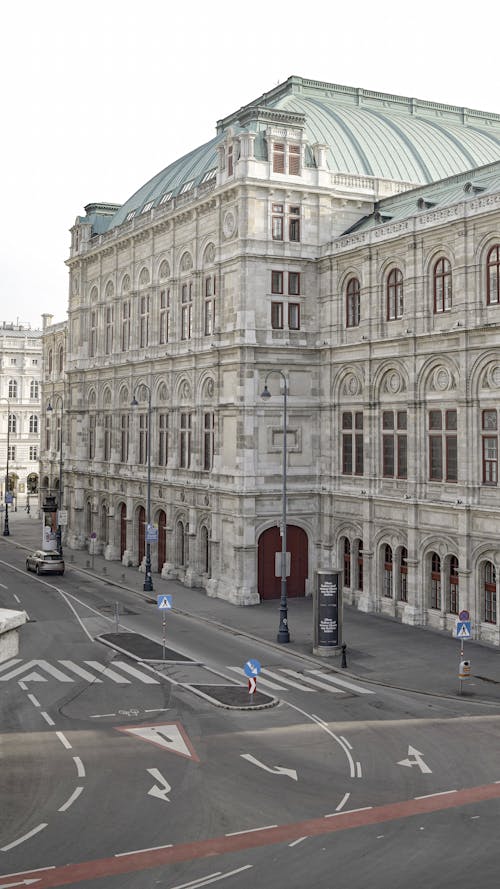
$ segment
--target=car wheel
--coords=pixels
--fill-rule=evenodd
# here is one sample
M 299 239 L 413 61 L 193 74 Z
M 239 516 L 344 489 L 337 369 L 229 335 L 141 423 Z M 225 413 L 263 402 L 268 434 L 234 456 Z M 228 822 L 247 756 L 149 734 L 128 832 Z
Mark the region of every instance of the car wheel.
M 64 571 L 61 571 L 60 570 L 59 575 L 62 576 L 64 575 Z
M 26 562 L 26 570 L 28 571 L 30 570 L 30 566 L 28 560 Z
M 36 567 L 36 574 L 39 575 L 40 573 L 40 569 L 38 565 Z

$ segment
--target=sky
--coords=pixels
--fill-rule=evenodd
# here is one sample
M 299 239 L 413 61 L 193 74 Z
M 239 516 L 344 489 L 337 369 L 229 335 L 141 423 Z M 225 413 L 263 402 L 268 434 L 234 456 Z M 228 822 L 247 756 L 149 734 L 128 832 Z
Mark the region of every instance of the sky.
M 0 320 L 40 327 L 42 312 L 52 313 L 56 322 L 65 320 L 68 294 L 69 229 L 86 204 L 99 201 L 123 203 L 146 181 L 179 157 L 214 137 L 216 122 L 292 75 L 500 113 L 498 82 L 498 28 L 500 9 L 488 0 L 476 0 L 472 15 L 464 19 L 459 3 L 425 0 L 410 6 L 393 0 L 307 3 L 290 0 L 284 4 L 258 0 L 242 3 L 232 0 L 174 2 L 170 0 L 85 0 L 85 4 L 61 0 L 16 0 L 3 8 L 0 53 L 2 132 L 1 141 L 3 208 L 0 223 Z

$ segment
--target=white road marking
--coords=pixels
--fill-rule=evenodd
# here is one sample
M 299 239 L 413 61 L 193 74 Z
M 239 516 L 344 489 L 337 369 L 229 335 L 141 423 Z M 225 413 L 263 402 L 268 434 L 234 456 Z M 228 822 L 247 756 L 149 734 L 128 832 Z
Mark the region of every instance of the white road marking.
M 266 679 L 259 675 L 258 678 L 258 683 L 263 685 L 274 690 L 279 690 L 283 691 L 286 690 L 284 686 L 276 684 Z M 246 678 L 242 671 L 241 667 L 229 666 L 226 668 L 238 674 L 241 679 L 242 683 L 246 681 Z
M 90 715 L 90 718 L 98 718 L 113 717 L 117 715 L 116 713 L 109 713 L 105 714 L 94 714 Z
M 269 767 L 260 761 L 251 754 L 240 754 L 241 757 L 265 771 L 272 774 L 281 775 L 286 775 L 297 782 L 298 778 L 296 770 L 286 768 L 277 766 L 273 767 Z
M 348 740 L 343 736 L 340 736 L 341 739 L 346 746 L 351 750 L 352 750 L 352 746 Z
M 350 792 L 346 792 L 343 798 L 340 802 L 336 808 L 336 811 L 340 811 L 348 800 L 350 796 Z
M 130 680 L 129 680 L 122 676 L 117 673 L 109 667 L 102 664 L 96 661 L 85 661 L 87 664 L 97 671 L 116 682 L 118 684 L 130 684 Z
M 309 670 L 312 674 L 321 676 L 322 678 L 343 688 L 347 688 L 360 694 L 374 694 L 374 691 L 366 689 L 359 685 L 339 678 L 330 674 L 325 674 L 318 670 Z
M 301 674 L 294 670 L 286 668 L 282 668 L 282 672 L 295 677 L 298 679 L 332 693 L 342 694 L 343 693 L 341 689 L 334 688 L 319 680 L 305 674 Z M 309 690 L 307 687 L 304 689 L 302 684 L 300 687 L 305 690 Z M 321 674 L 317 671 L 319 676 L 324 674 Z
M 263 672 L 267 676 L 269 675 L 273 679 L 282 681 L 293 687 L 298 689 L 302 691 L 306 690 L 311 693 L 316 693 L 314 688 L 308 688 L 304 689 L 304 685 L 292 680 L 277 674 L 277 673 L 267 668 L 263 668 L 262 672 L 258 678 L 260 680 Z
M 167 844 L 158 846 L 139 849 L 120 853 L 115 853 L 114 857 L 126 857 L 126 856 L 139 854 L 147 852 L 171 848 L 173 847 L 173 844 Z
M 0 583 L 0 587 L 1 587 L 6 590 L 8 589 L 8 587 L 2 583 Z M 16 595 L 17 594 L 14 594 L 14 598 L 17 598 Z
M 442 792 L 438 792 L 420 796 L 414 797 L 415 800 L 417 800 L 435 797 L 456 793 L 457 792 L 456 788 L 451 790 L 444 791 Z
M 74 680 L 61 671 L 56 667 L 50 664 L 46 660 L 41 659 L 37 660 L 32 660 L 24 663 L 12 670 L 6 675 L 0 676 L 0 681 L 7 681 L 12 678 L 34 668 L 42 669 L 50 675 L 62 682 L 68 682 L 72 683 Z M 23 681 L 27 681 L 28 677 L 25 676 Z
M 56 724 L 55 723 L 46 711 L 41 711 L 42 716 L 48 724 L 52 726 Z
M 125 662 L 117 660 L 113 660 L 113 665 L 118 667 L 125 672 L 129 673 L 133 677 L 138 679 L 142 682 L 146 684 L 159 684 L 159 681 L 143 673 Z
M 341 812 L 337 811 L 333 813 L 322 816 L 325 818 L 330 818 L 335 817 L 339 815 L 346 814 L 350 814 L 369 810 L 373 808 L 371 805 L 367 807 L 362 807 L 350 810 L 346 810 Z
M 40 704 L 34 694 L 29 693 L 27 696 L 28 698 L 35 707 L 40 707 Z
M 0 664 L 0 672 L 4 672 L 3 671 L 20 663 L 22 659 L 14 659 Z
M 361 764 L 358 760 L 356 763 L 356 775 L 358 778 L 362 778 L 362 769 Z
M 58 810 L 60 812 L 66 811 L 73 803 L 77 799 L 84 789 L 81 785 L 75 789 L 75 790 L 71 796 L 68 799 Z
M 72 749 L 72 746 L 65 736 L 62 731 L 56 731 L 56 735 L 66 749 Z
M 235 836 L 259 831 L 268 829 L 272 829 L 278 827 L 278 825 L 274 824 L 270 825 L 248 829 L 230 833 L 226 833 L 225 836 L 229 837 L 230 836 Z
M 148 795 L 161 799 L 165 801 L 169 801 L 168 793 L 172 790 L 171 786 L 158 769 L 154 768 L 147 769 L 149 774 L 158 781 L 161 786 L 155 785 L 148 791 Z
M 308 838 L 309 837 L 305 836 L 300 838 L 288 844 L 290 846 L 288 847 L 293 847 L 299 844 Z
M 59 662 L 68 669 L 72 671 L 79 676 L 84 679 L 90 682 L 101 683 L 102 680 L 79 665 L 76 664 L 71 661 L 61 660 Z
M 313 721 L 318 725 L 336 741 L 343 749 L 348 759 L 350 768 L 350 777 L 355 777 L 355 768 L 353 759 L 349 750 L 340 737 L 334 734 L 328 726 L 328 725 L 318 718 L 295 705 L 287 701 L 287 705 L 303 715 L 307 718 Z
M 432 774 L 432 771 L 422 759 L 423 754 L 410 745 L 408 748 L 408 758 L 398 762 L 397 764 L 410 768 L 415 765 L 419 767 L 422 773 Z
M 49 825 L 46 823 L 42 823 L 38 825 L 38 826 L 16 840 L 5 846 L 0 849 L 0 851 L 6 852 L 19 845 L 32 837 Z
M 247 865 L 231 871 L 225 874 L 218 872 L 188 883 L 180 884 L 170 889 L 202 889 L 202 887 L 235 875 L 253 867 L 252 865 Z
M 80 777 L 85 777 L 86 774 L 84 766 L 80 758 L 81 757 L 74 756 L 73 759 L 75 763 L 77 770 L 77 776 Z

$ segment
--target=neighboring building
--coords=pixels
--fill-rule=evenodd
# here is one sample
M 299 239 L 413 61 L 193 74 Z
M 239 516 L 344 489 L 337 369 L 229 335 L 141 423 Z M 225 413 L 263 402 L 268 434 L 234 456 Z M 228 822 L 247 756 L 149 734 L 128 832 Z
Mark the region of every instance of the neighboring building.
M 64 443 L 67 434 L 65 430 L 66 418 L 65 410 L 66 352 L 67 322 L 51 324 L 53 315 L 43 314 L 43 350 L 44 354 L 42 384 L 42 406 L 40 426 L 41 451 L 40 476 L 40 501 L 42 506 L 47 497 L 53 497 L 59 507 L 59 486 L 64 455 Z
M 459 608 L 469 608 L 482 639 L 500 643 L 496 610 L 497 571 L 500 567 L 495 387 L 500 384 L 500 352 L 495 313 L 500 310 L 500 115 L 293 78 L 218 123 L 216 138 L 167 167 L 122 205 L 90 203 L 72 228 L 66 370 L 57 383 L 65 388 L 64 482 L 68 545 L 85 547 L 92 533 L 107 558 L 140 565 L 144 561 L 148 442 L 151 446 L 152 520 L 158 525 L 159 543 L 153 546 L 153 570 L 243 605 L 280 595 L 274 554 L 280 550 L 283 402 L 279 371 L 288 379 L 288 547 L 291 552 L 290 596 L 311 593 L 316 568 L 343 567 L 346 598 L 365 610 L 384 612 L 408 623 L 452 626 Z M 44 354 L 58 335 L 62 342 L 65 330 L 48 327 Z M 43 458 L 43 477 L 54 475 L 54 451 Z M 271 397 L 266 403 L 259 398 L 268 372 Z M 53 394 L 44 379 L 44 400 Z
M 9 447 L 9 488 L 14 497 L 14 508 L 26 505 L 28 496 L 38 494 L 38 463 L 40 455 L 40 405 L 42 358 L 42 332 L 31 328 L 28 324 L 8 323 L 4 321 L 0 327 L 0 488 L 2 504 L 5 496 L 7 453 Z

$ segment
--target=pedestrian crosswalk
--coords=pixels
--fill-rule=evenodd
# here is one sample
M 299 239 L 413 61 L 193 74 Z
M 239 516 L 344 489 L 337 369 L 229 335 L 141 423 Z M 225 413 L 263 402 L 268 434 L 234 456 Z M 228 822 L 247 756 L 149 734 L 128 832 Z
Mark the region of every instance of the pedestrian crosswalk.
M 112 666 L 92 660 L 76 663 L 70 660 L 59 660 L 53 663 L 43 659 L 24 661 L 19 658 L 0 664 L 0 682 L 7 682 L 13 680 L 27 682 L 40 682 L 47 681 L 49 677 L 64 683 L 73 683 L 79 679 L 83 679 L 90 683 L 101 683 L 108 680 L 120 685 L 129 685 L 134 680 L 147 684 L 159 684 L 160 680 L 155 678 L 149 673 L 121 660 L 112 660 Z
M 264 666 L 257 678 L 258 687 L 263 687 L 264 690 L 281 691 L 289 690 L 290 688 L 297 689 L 303 692 L 312 693 L 319 691 L 325 691 L 336 694 L 354 693 L 360 695 L 369 695 L 374 694 L 373 690 L 366 688 L 357 682 L 341 678 L 336 674 L 317 669 L 307 669 L 301 672 L 288 668 L 282 667 L 270 669 Z M 242 667 L 230 666 L 226 668 L 242 677 Z

